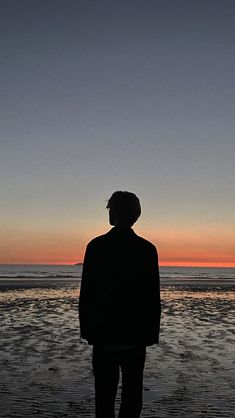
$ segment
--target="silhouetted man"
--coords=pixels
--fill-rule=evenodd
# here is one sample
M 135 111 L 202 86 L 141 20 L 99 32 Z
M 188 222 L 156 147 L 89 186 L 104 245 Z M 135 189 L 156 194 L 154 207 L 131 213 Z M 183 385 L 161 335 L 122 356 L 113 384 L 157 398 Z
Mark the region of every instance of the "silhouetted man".
M 140 416 L 142 407 L 143 374 L 146 352 L 146 347 L 158 343 L 161 306 L 160 299 L 158 257 L 156 249 L 153 244 L 137 235 L 131 227 L 137 220 L 141 213 L 139 200 L 134 193 L 118 191 L 111 196 L 108 202 L 110 224 L 114 226 L 109 232 L 92 240 L 87 247 L 84 260 L 79 307 L 80 317 L 81 337 L 87 340 L 89 344 L 93 346 L 93 368 L 95 383 L 96 418 L 115 418 L 115 399 L 118 386 L 120 368 L 122 373 L 122 391 L 119 418 L 136 418 Z

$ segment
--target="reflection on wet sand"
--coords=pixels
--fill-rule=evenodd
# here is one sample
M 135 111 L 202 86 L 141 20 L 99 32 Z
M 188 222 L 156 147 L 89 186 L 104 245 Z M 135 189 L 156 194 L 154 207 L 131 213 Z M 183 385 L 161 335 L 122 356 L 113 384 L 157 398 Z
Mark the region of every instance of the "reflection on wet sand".
M 79 288 L 60 287 L 52 289 L 31 289 L 11 290 L 0 293 L 0 318 L 1 324 L 0 355 L 0 369 L 1 417 L 9 418 L 14 417 L 90 417 L 94 416 L 94 403 L 93 380 L 90 361 L 91 348 L 79 340 L 78 303 Z M 144 407 L 142 416 L 148 418 L 163 417 L 233 417 L 235 408 L 234 393 L 235 384 L 234 371 L 234 311 L 235 291 L 228 288 L 219 290 L 208 288 L 199 290 L 166 287 L 162 289 L 163 312 L 160 345 L 148 348 L 144 387 Z

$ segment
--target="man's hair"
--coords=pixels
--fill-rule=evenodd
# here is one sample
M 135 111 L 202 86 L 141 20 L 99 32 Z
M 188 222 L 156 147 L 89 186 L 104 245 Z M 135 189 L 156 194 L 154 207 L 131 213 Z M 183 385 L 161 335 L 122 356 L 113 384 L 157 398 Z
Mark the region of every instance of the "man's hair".
M 115 191 L 112 195 L 108 201 L 106 208 L 111 209 L 115 212 L 116 218 L 124 224 L 131 226 L 136 222 L 139 217 L 141 213 L 141 208 L 139 200 L 137 196 L 133 193 L 125 191 Z

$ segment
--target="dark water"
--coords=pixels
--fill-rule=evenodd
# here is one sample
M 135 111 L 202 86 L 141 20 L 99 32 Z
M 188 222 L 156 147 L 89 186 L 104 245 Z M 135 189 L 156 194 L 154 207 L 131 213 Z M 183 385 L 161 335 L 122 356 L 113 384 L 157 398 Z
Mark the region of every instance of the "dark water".
M 16 287 L 33 287 L 37 286 L 41 287 L 49 285 L 59 286 L 60 285 L 65 286 L 67 282 L 69 285 L 73 282 L 80 285 L 80 282 L 82 270 L 82 264 L 78 265 L 0 265 L 0 289 L 8 286 L 9 288 Z M 162 285 L 180 285 L 178 284 L 193 286 L 207 285 L 220 286 L 226 286 L 230 285 L 235 286 L 235 268 L 229 268 L 179 267 L 160 267 L 161 281 Z

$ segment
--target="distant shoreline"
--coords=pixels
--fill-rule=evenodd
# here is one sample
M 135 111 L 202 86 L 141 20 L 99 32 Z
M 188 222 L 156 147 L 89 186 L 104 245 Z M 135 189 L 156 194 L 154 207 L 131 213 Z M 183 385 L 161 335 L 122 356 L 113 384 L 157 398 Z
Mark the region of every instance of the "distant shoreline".
M 201 265 L 168 265 L 160 264 L 159 266 L 160 270 L 162 268 L 175 268 L 194 269 L 192 268 L 199 269 L 235 269 L 235 265 L 230 265 L 232 266 L 226 265 L 227 266 L 219 265 L 221 266 L 213 265 L 212 266 L 208 265 L 203 266 Z M 63 267 L 64 266 L 68 267 L 83 266 L 83 262 L 78 262 L 80 263 L 69 263 L 65 264 L 61 263 L 55 264 L 57 263 L 0 263 L 0 266 L 49 266 L 53 267 L 54 266 L 59 266 Z

